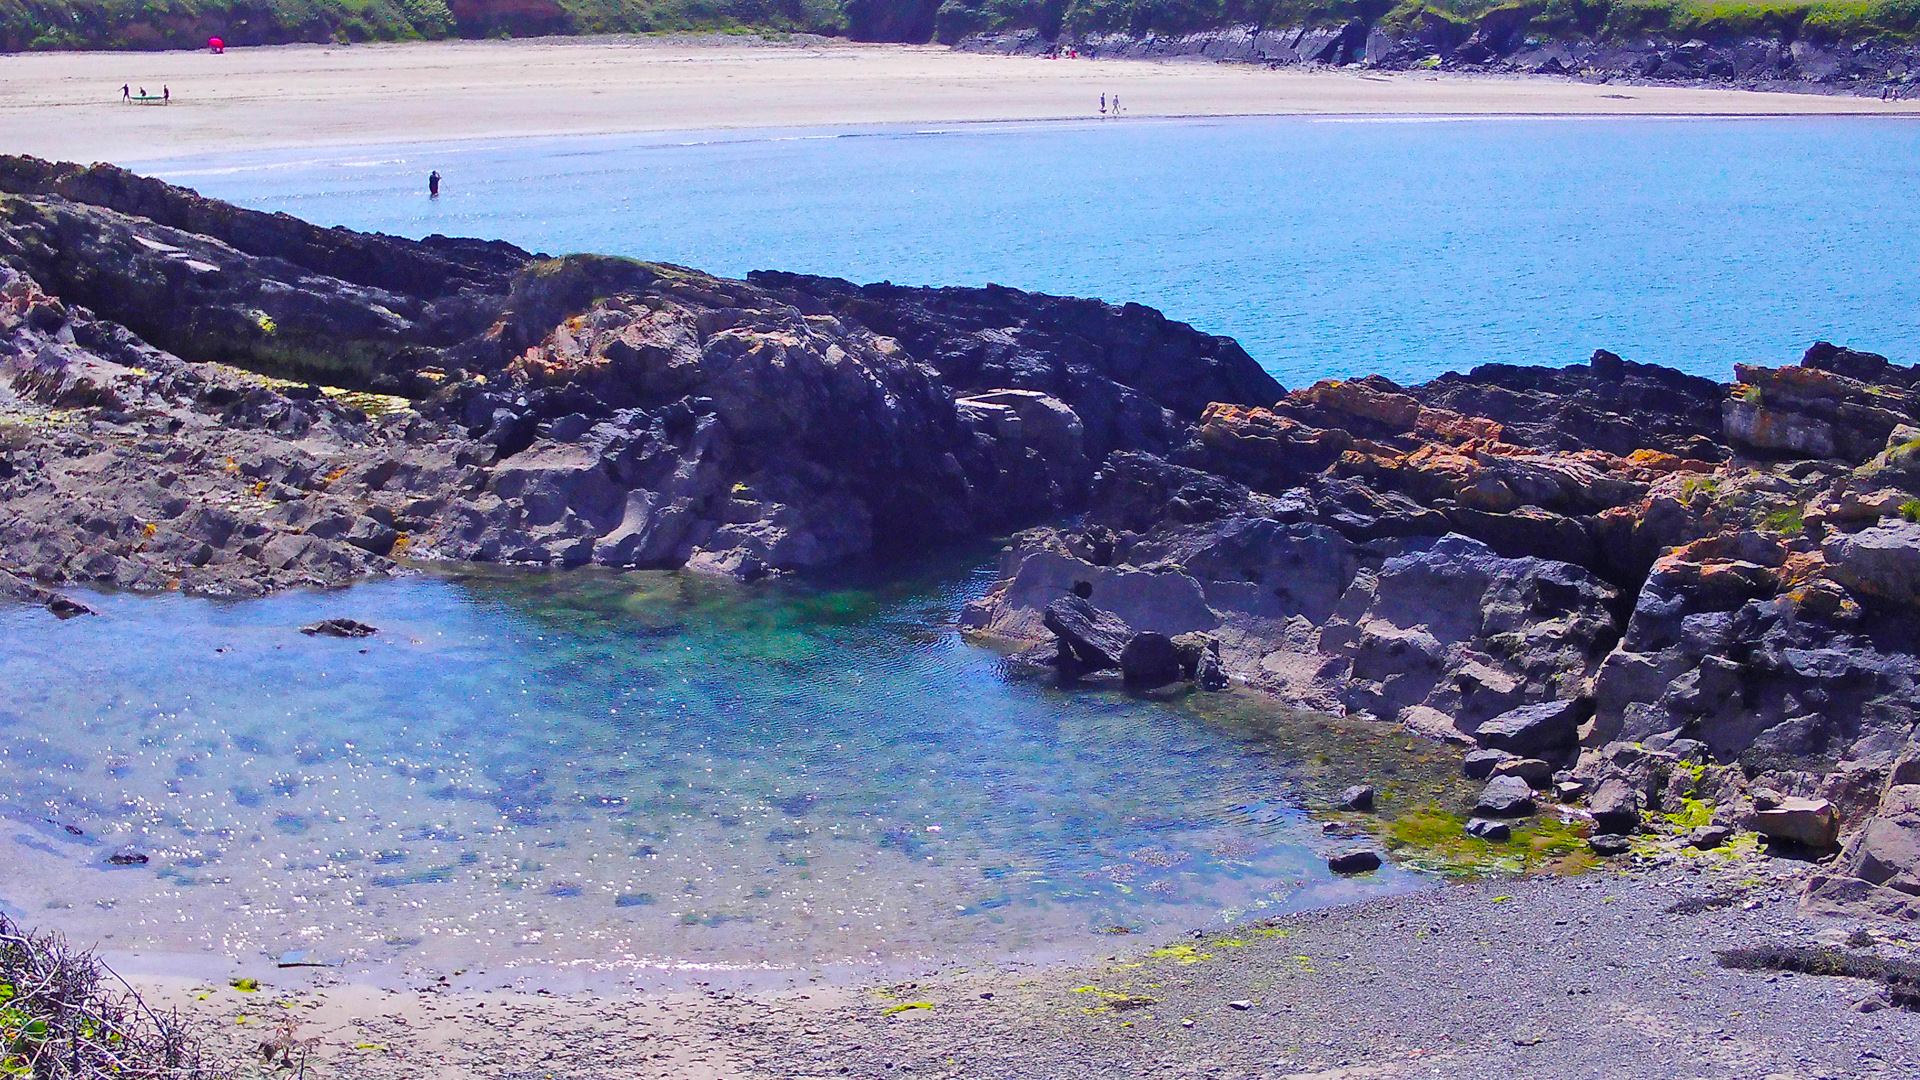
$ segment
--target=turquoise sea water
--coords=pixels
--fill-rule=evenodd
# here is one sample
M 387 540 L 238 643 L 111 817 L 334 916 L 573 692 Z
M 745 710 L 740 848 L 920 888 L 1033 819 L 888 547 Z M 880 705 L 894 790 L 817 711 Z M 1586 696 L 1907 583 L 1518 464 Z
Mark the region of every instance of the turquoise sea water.
M 1416 888 L 1420 878 L 1394 870 L 1343 880 L 1326 871 L 1327 839 L 1301 806 L 1340 778 L 1318 777 L 1310 749 L 1267 734 L 1262 711 L 1218 694 L 1206 706 L 1092 690 L 1068 692 L 1009 678 L 996 654 L 961 641 L 951 624 L 956 605 L 985 584 L 962 563 L 909 572 L 904 581 L 749 587 L 659 573 L 538 575 L 499 570 L 459 581 L 428 577 L 242 602 L 90 594 L 101 616 L 58 622 L 40 608 L 0 607 L 0 899 L 30 923 L 48 922 L 110 947 L 253 958 L 305 947 L 367 969 L 580 968 L 649 972 L 851 970 L 990 957 L 1046 957 L 1109 947 L 1122 930 L 1158 942 L 1193 927 Z M 382 631 L 360 641 L 301 636 L 296 627 L 331 615 L 363 619 Z M 145 866 L 108 865 L 122 851 L 148 855 Z
M 1912 273 L 1920 238 L 1920 124 L 1908 119 L 1258 118 L 688 134 L 524 140 L 275 153 L 143 164 L 140 168 L 226 199 L 328 223 L 416 236 L 434 232 L 503 238 L 549 253 L 584 250 L 672 261 L 731 276 L 767 267 L 915 284 L 998 284 L 1152 305 L 1206 330 L 1232 335 L 1287 385 L 1376 371 L 1406 382 L 1488 361 L 1559 364 L 1582 361 L 1597 347 L 1725 380 L 1735 362 L 1788 363 L 1821 338 L 1920 362 L 1920 279 Z M 427 200 L 424 176 L 436 168 L 448 178 L 441 200 Z

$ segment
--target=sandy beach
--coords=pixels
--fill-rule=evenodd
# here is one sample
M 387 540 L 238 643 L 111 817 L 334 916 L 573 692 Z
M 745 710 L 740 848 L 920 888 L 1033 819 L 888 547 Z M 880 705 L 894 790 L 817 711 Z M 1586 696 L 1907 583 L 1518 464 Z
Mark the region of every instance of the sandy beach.
M 0 60 L 0 150 L 62 159 L 128 161 L 240 150 L 566 134 L 1093 118 L 1102 94 L 1119 95 L 1127 118 L 1272 114 L 1573 114 L 1606 115 L 1920 114 L 1920 101 L 1596 84 L 1557 79 L 1255 68 L 1199 62 L 1055 60 L 951 52 L 941 47 L 882 46 L 819 41 L 776 43 L 728 37 L 665 39 L 607 37 L 237 49 L 218 56 L 201 52 L 28 54 Z M 121 86 L 155 95 L 170 91 L 167 105 L 122 102 Z

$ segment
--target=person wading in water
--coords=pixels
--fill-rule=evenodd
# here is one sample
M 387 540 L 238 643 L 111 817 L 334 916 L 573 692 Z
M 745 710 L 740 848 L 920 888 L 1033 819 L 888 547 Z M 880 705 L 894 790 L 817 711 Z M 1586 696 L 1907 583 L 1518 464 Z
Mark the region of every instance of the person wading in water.
M 430 198 L 437 198 L 440 192 L 441 176 L 436 169 L 429 174 L 428 183 Z

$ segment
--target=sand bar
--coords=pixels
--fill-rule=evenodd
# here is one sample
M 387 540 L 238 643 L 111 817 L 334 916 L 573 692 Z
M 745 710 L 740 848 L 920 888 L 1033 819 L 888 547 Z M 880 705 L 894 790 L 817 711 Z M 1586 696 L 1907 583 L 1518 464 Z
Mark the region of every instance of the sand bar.
M 1920 101 L 1660 87 L 1594 85 L 1553 78 L 1255 68 L 1202 62 L 1060 60 L 955 53 L 941 47 L 861 45 L 837 42 L 765 43 L 749 39 L 600 37 L 343 46 L 302 45 L 205 52 L 25 54 L 0 57 L 0 150 L 64 159 L 129 161 L 227 151 L 534 135 L 1095 117 L 1100 94 L 1118 94 L 1132 118 L 1269 114 L 1920 114 Z M 155 94 L 171 90 L 168 106 L 123 103 L 121 85 Z

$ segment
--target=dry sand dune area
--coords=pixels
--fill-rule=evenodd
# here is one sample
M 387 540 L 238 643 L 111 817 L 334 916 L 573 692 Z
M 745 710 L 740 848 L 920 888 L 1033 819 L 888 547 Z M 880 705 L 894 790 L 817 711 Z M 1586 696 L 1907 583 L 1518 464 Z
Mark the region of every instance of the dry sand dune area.
M 734 37 L 648 38 L 609 37 L 234 49 L 218 56 L 201 52 L 28 54 L 0 58 L 0 150 L 66 159 L 127 161 L 236 150 L 543 135 L 1095 117 L 1101 94 L 1119 94 L 1129 118 L 1271 114 L 1804 114 L 1920 112 L 1920 102 L 1671 87 L 1610 86 L 1559 79 L 1253 68 L 1191 61 L 1160 63 L 977 55 L 933 47 L 869 45 L 813 40 L 779 43 Z M 157 95 L 170 90 L 169 105 L 123 102 L 121 86 Z

